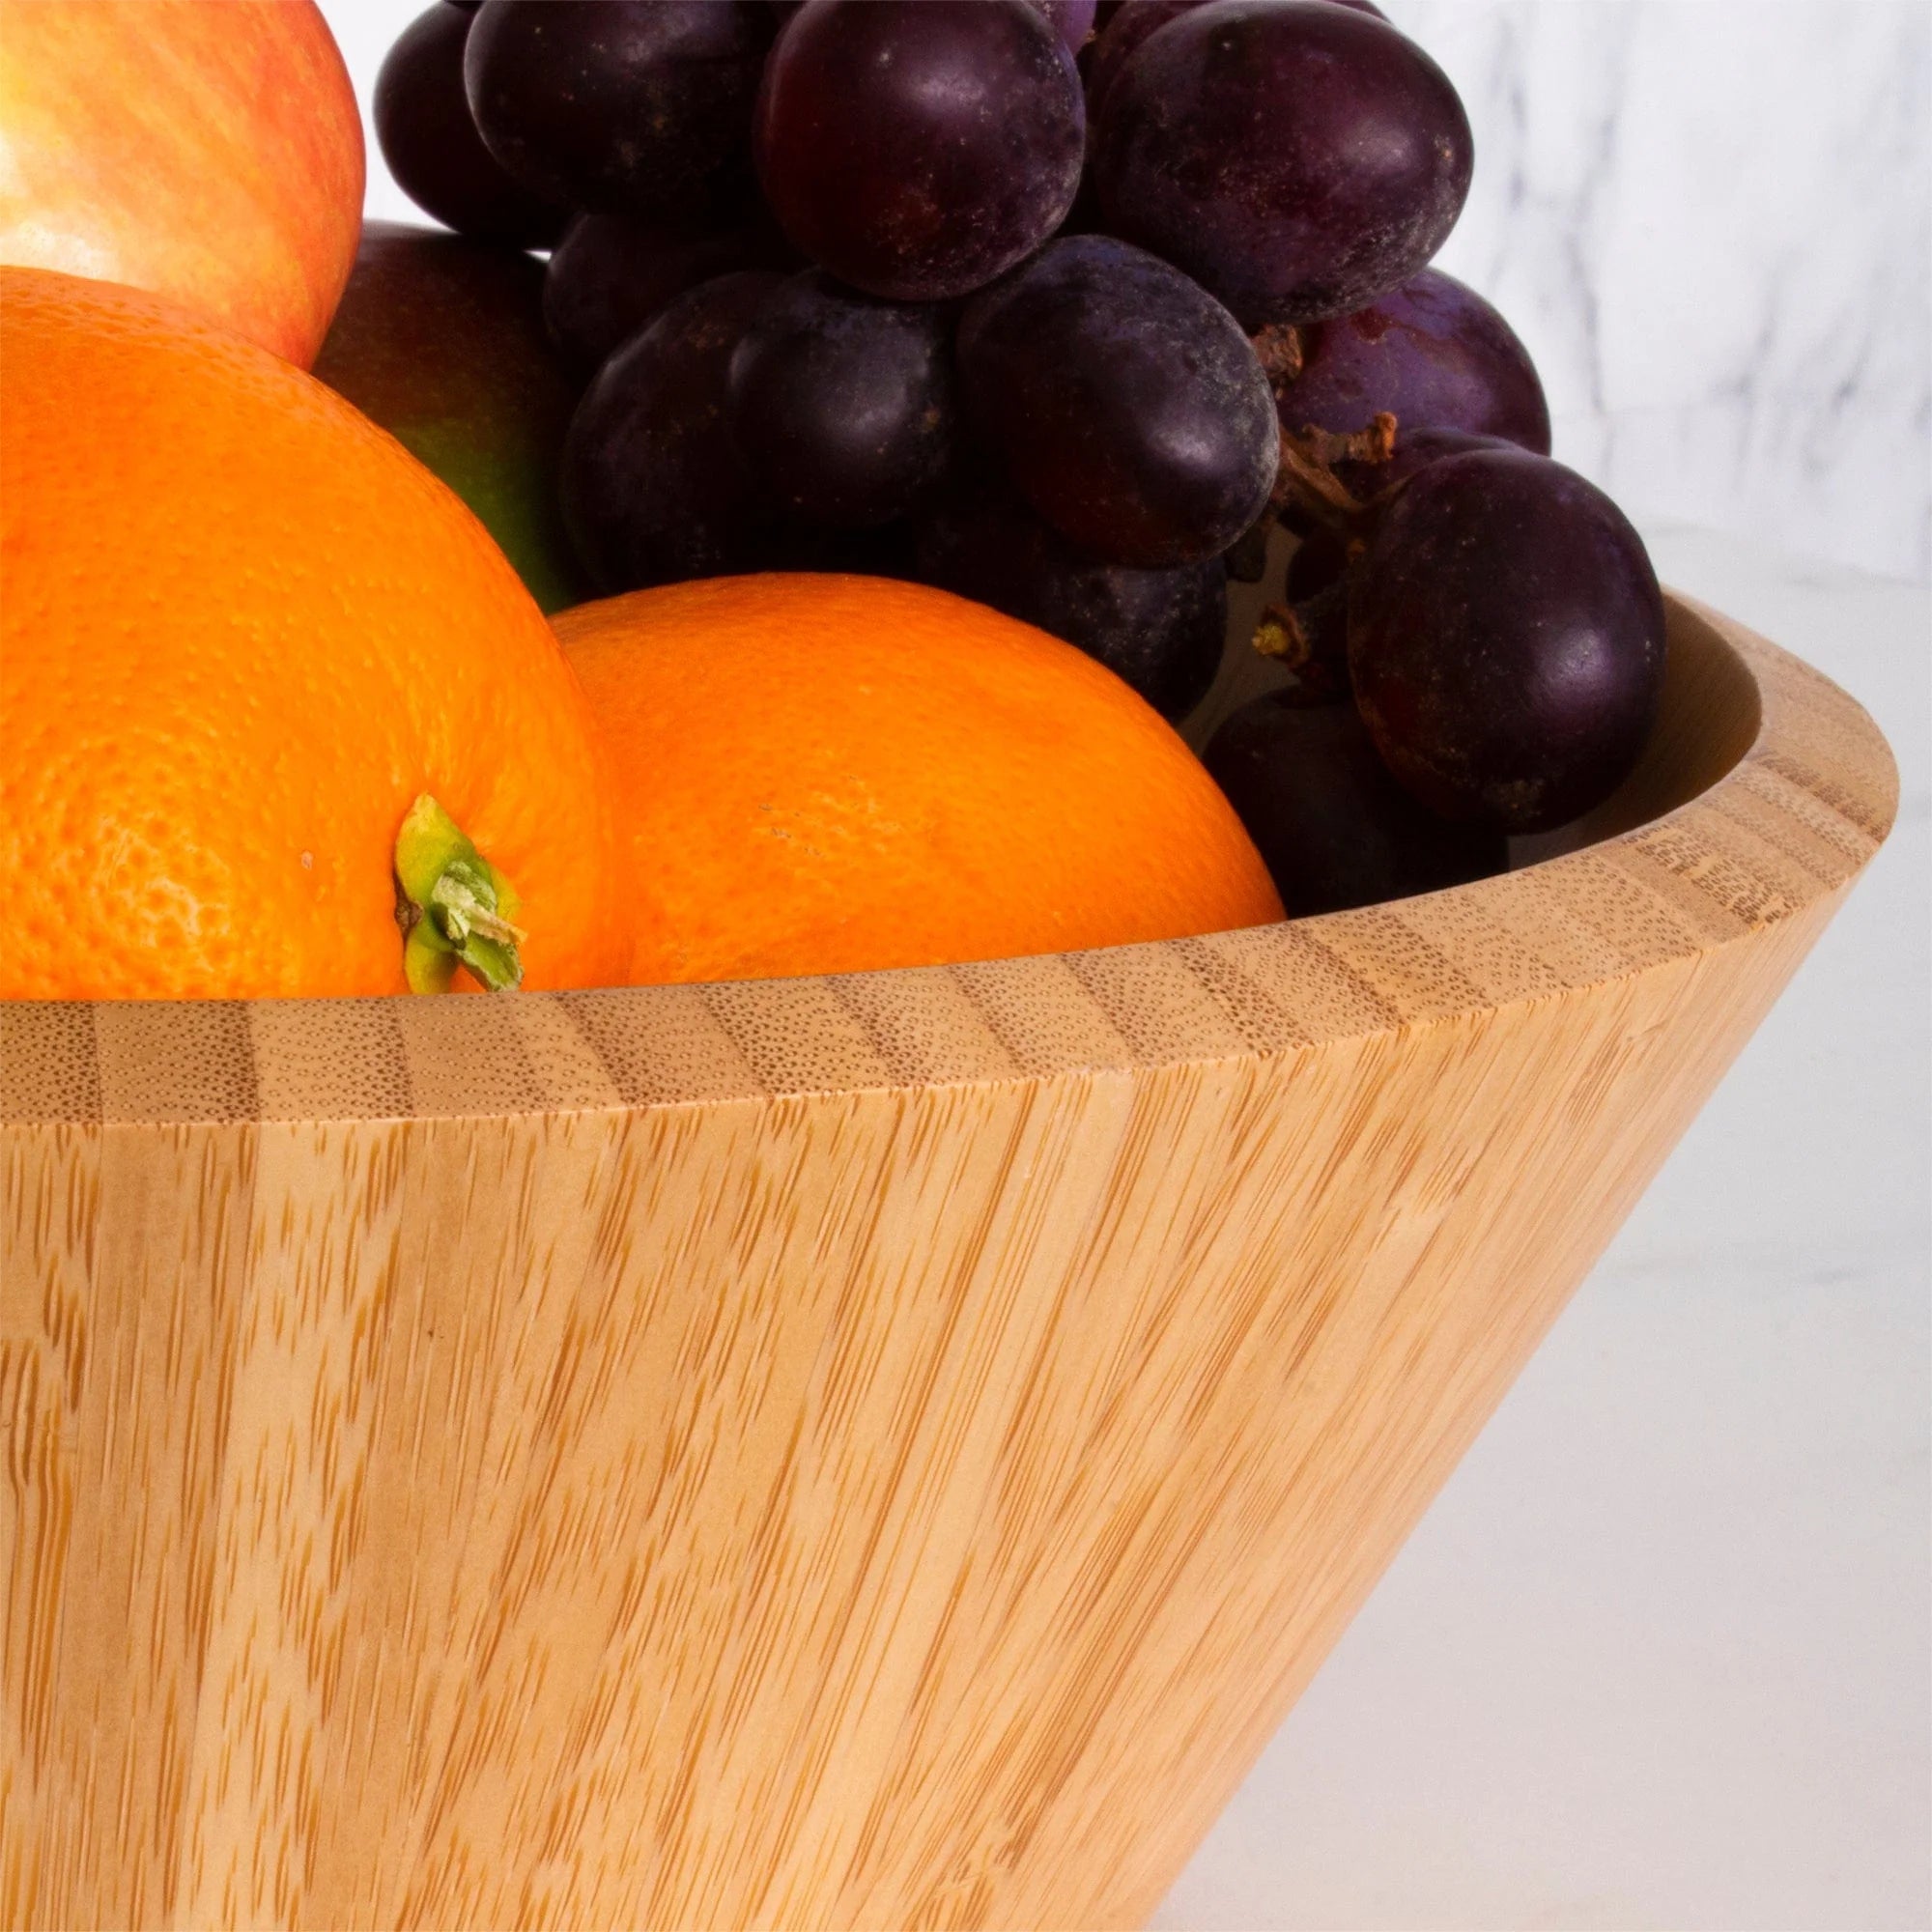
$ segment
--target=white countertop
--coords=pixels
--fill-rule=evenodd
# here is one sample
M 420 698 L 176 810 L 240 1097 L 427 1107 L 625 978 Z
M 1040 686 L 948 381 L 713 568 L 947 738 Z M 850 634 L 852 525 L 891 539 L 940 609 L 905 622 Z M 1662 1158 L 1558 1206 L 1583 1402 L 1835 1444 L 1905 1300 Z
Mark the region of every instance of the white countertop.
M 1447 1932 L 1447 1928 L 1692 1932 L 1858 1932 L 1932 1926 L 1932 975 L 1928 975 L 1932 598 L 1922 589 L 1681 528 L 1646 529 L 1661 576 L 1804 656 L 1861 699 L 1889 736 L 1902 771 L 1902 810 L 1891 838 L 1447 1487 L 1151 1922 L 1162 1932 Z

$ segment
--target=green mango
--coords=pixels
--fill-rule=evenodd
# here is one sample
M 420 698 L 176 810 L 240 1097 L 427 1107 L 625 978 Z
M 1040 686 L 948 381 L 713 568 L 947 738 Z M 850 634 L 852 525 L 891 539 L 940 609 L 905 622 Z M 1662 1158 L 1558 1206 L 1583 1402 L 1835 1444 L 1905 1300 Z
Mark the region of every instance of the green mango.
M 485 525 L 546 614 L 589 596 L 589 583 L 568 542 L 557 506 L 557 461 L 578 392 L 545 332 L 541 317 L 543 264 L 526 254 L 426 229 L 375 221 L 364 223 L 355 268 L 312 373 L 400 441 L 462 498 Z

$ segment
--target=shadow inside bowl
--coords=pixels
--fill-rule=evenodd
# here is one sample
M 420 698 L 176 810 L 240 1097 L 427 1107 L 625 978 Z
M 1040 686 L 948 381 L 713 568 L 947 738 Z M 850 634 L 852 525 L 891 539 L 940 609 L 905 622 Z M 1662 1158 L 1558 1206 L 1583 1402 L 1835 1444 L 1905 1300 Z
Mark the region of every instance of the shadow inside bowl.
M 1757 680 L 1738 653 L 1712 625 L 1666 590 L 1666 670 L 1657 724 L 1636 767 L 1611 797 L 1583 816 L 1549 832 L 1510 839 L 1511 871 L 1520 870 L 1636 829 L 1688 804 L 1717 784 L 1735 768 L 1755 741 L 1762 724 Z M 1220 671 L 1212 689 L 1180 727 L 1184 739 L 1199 753 L 1226 718 L 1247 701 L 1291 681 L 1279 665 L 1255 653 L 1250 642 L 1263 609 L 1276 596 L 1293 542 L 1277 529 L 1272 539 L 1265 579 L 1255 585 L 1231 582 L 1229 631 Z
M 1610 798 L 1581 817 L 1552 831 L 1510 840 L 1511 870 L 1518 870 L 1635 830 L 1686 805 L 1714 787 L 1739 764 L 1756 739 L 1762 723 L 1759 684 L 1735 649 L 1707 622 L 1667 591 L 1665 679 L 1657 720 L 1638 763 Z

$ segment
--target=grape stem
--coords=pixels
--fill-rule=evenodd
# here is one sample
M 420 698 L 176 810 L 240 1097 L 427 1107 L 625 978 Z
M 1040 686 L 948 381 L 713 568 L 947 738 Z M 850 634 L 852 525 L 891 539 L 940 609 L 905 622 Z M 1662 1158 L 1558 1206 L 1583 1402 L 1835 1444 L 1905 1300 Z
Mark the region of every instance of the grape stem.
M 1281 661 L 1289 669 L 1296 669 L 1308 661 L 1311 651 L 1309 639 L 1293 609 L 1283 604 L 1269 604 L 1260 613 L 1252 638 L 1253 648 L 1259 655 Z
M 1388 462 L 1393 452 L 1398 425 L 1395 414 L 1381 411 L 1363 431 L 1339 434 L 1305 425 L 1299 433 L 1283 428 L 1280 433 L 1280 466 L 1271 502 L 1277 513 L 1293 504 L 1322 522 L 1349 527 L 1358 521 L 1367 507 L 1335 475 L 1333 466 L 1344 461 L 1379 465 Z
M 1317 640 L 1292 604 L 1268 604 L 1261 612 L 1251 639 L 1252 647 L 1259 655 L 1278 662 L 1295 680 L 1282 695 L 1289 702 L 1301 706 L 1317 706 L 1341 700 L 1348 696 L 1347 667 L 1324 661 L 1318 653 Z
M 1278 399 L 1285 388 L 1300 376 L 1305 362 L 1305 353 L 1300 330 L 1294 325 L 1275 324 L 1264 327 L 1252 340 L 1259 361 Z

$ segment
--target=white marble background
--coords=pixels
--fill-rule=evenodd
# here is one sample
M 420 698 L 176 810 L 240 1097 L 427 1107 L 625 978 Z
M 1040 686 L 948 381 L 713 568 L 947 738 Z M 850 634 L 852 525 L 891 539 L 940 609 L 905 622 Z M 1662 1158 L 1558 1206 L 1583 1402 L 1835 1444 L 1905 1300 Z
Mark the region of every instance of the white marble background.
M 1381 0 L 1387 14 L 1442 63 L 1463 95 L 1477 136 L 1477 170 L 1469 203 L 1440 263 L 1495 299 L 1531 349 L 1551 398 L 1558 456 L 1596 479 L 1637 517 L 1699 525 L 1918 582 L 1932 582 L 1932 10 L 1921 0 Z M 406 0 L 322 0 L 366 107 L 383 53 L 415 10 Z M 421 219 L 387 177 L 371 136 L 370 213 Z
M 1386 13 L 1439 61 L 1463 94 L 1477 138 L 1471 199 L 1439 262 L 1495 300 L 1529 346 L 1550 395 L 1557 455 L 1598 481 L 1637 516 L 1694 524 L 1920 582 L 1932 581 L 1932 10 L 1918 0 L 1382 0 Z

